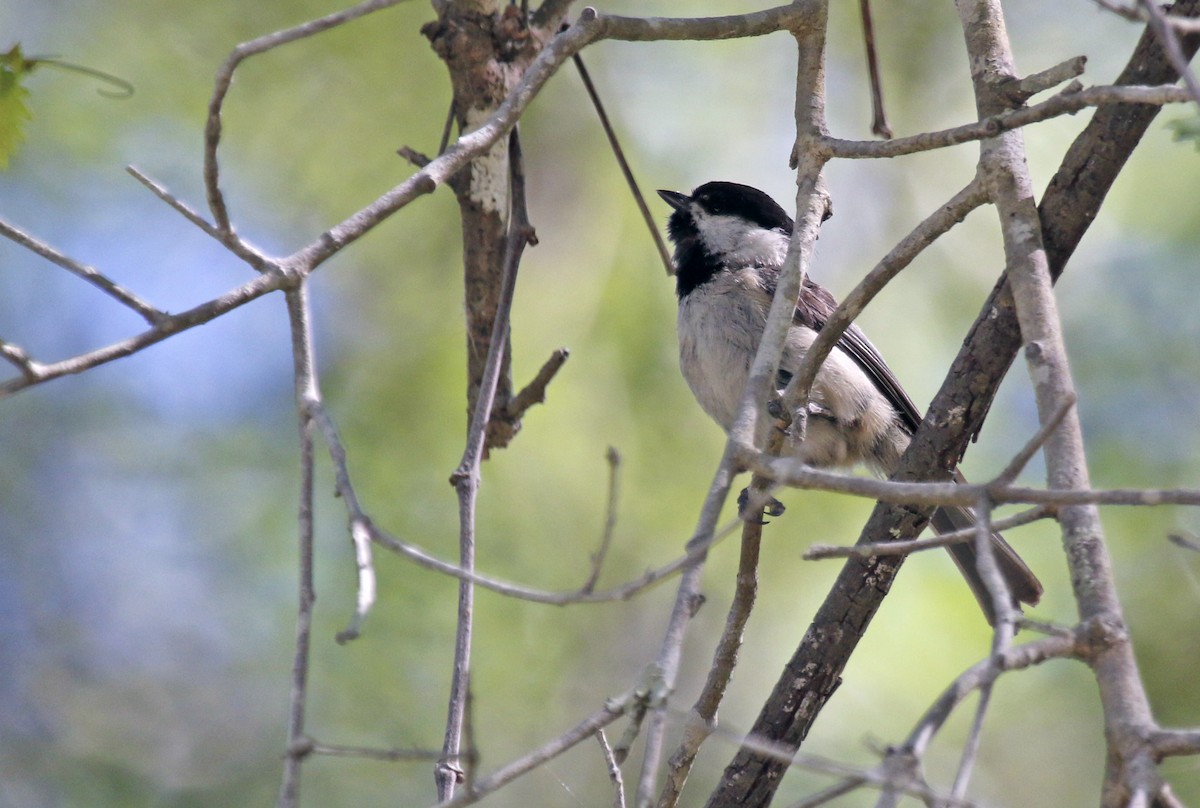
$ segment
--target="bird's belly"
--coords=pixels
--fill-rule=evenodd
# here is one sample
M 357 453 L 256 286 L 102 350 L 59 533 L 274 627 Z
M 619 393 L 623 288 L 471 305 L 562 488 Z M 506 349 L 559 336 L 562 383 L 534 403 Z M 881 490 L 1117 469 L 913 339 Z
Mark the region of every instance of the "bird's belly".
M 727 431 L 731 429 L 763 328 L 763 319 L 737 302 L 733 296 L 696 291 L 683 300 L 679 307 L 677 326 L 682 373 L 702 409 Z
M 695 291 L 680 303 L 677 323 L 682 373 L 702 409 L 728 432 L 732 427 L 765 324 L 765 311 L 745 304 L 742 296 Z M 889 456 L 898 456 L 908 436 L 896 433 L 895 413 L 853 360 L 836 348 L 823 364 L 811 391 L 810 413 L 803 441 L 791 440 L 786 451 L 807 464 L 819 467 L 848 466 L 864 462 L 878 469 L 891 464 L 878 455 L 883 445 Z M 780 367 L 794 373 L 816 334 L 808 328 L 792 327 L 785 345 Z

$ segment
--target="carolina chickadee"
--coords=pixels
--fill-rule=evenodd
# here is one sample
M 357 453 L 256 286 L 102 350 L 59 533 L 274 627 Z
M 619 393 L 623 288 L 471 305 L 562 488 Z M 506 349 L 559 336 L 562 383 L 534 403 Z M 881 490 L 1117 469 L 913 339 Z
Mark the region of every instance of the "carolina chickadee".
M 760 190 L 731 182 L 708 182 L 689 195 L 660 189 L 659 194 L 673 209 L 667 228 L 673 244 L 678 302 L 678 332 L 681 371 L 702 409 L 727 431 L 731 428 L 764 327 L 794 225 L 781 206 Z M 846 466 L 863 463 L 882 476 L 890 475 L 921 420 L 920 413 L 882 357 L 857 326 L 851 324 L 827 358 L 815 379 L 804 441 L 789 448 L 797 458 L 814 467 Z M 777 385 L 784 387 L 837 303 L 827 290 L 805 277 L 781 360 Z M 996 560 L 1016 603 L 1036 604 L 1043 590 L 1039 580 L 998 533 L 992 537 Z M 990 621 L 992 615 L 991 598 L 976 568 L 974 544 L 966 542 L 948 548 Z M 951 532 L 974 524 L 972 512 L 962 508 L 939 508 L 930 521 L 937 532 Z

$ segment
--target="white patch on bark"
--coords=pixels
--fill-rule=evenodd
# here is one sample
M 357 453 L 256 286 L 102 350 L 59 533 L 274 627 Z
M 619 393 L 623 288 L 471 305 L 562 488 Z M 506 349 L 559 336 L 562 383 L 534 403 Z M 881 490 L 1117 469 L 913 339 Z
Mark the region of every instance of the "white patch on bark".
M 480 205 L 483 210 L 494 212 L 503 217 L 507 212 L 509 172 L 508 157 L 508 138 L 502 138 L 471 164 L 470 197 Z M 491 110 L 472 108 L 467 111 L 466 118 L 468 131 L 472 131 L 487 121 L 491 114 Z

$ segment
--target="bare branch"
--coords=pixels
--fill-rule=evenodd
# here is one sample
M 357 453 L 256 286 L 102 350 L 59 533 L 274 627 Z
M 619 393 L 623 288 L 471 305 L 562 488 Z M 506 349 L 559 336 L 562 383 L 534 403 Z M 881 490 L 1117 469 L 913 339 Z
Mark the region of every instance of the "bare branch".
M 725 39 L 763 35 L 783 30 L 803 30 L 811 25 L 809 13 L 815 0 L 809 0 L 746 15 L 690 19 L 666 18 L 632 18 L 600 14 L 593 9 L 586 8 L 574 24 L 547 43 L 497 110 L 479 127 L 463 135 L 417 173 L 326 232 L 291 258 L 295 263 L 311 271 L 331 255 L 369 232 L 372 228 L 420 195 L 432 192 L 480 154 L 484 153 L 508 133 L 534 98 L 565 61 L 591 43 L 604 39 L 633 41 Z M 211 138 L 214 130 L 219 138 L 219 107 L 236 64 L 249 54 L 236 50 L 218 74 L 218 85 L 210 111 L 206 175 L 210 196 L 224 208 L 216 184 L 215 141 Z M 240 47 L 248 48 L 271 37 L 265 37 Z M 354 9 L 362 9 L 372 5 L 364 3 Z M 389 0 L 378 7 L 400 1 Z
M 1070 409 L 1058 427 L 1049 432 L 1045 445 L 1047 483 L 1050 489 L 1090 488 L 1085 448 L 1077 413 L 1066 405 L 1076 395 L 1061 328 L 1048 256 L 1042 237 L 1042 224 L 1036 205 L 1022 138 L 1016 133 L 1006 133 L 981 144 L 980 170 L 992 190 L 1003 240 L 1008 276 L 1024 346 L 1023 350 L 1041 421 L 1047 424 L 1061 409 Z M 1154 725 L 1148 697 L 1137 669 L 1096 505 L 1064 505 L 1059 512 L 1063 544 L 1071 569 L 1071 580 L 1081 620 L 1103 620 L 1110 629 L 1111 641 L 1090 657 L 1104 715 L 1108 753 L 1102 805 L 1124 804 L 1139 790 L 1156 795 L 1164 784 L 1144 737 Z M 981 116 L 998 113 L 1008 102 L 993 90 L 998 80 L 1015 72 L 999 0 L 956 0 L 971 62 L 977 108 Z
M 1195 536 L 1178 534 L 1170 534 L 1167 539 L 1177 546 L 1195 552 L 1200 552 L 1200 543 Z
M 535 404 L 544 402 L 546 398 L 546 391 L 549 384 L 557 374 L 569 356 L 569 351 L 565 347 L 555 350 L 539 370 L 533 379 L 520 391 L 509 400 L 506 408 L 509 418 L 520 419 L 526 411 Z
M 211 237 L 215 239 L 256 270 L 261 271 L 267 266 L 268 260 L 266 256 L 240 238 L 229 238 L 228 233 L 223 233 L 206 220 L 196 211 L 173 195 L 162 185 L 154 181 L 134 166 L 126 166 L 127 172 L 163 201 L 186 218 L 190 222 Z
M 521 256 L 527 244 L 536 243 L 524 203 L 522 160 L 518 130 L 514 128 L 510 134 L 509 168 L 512 203 L 501 284 L 488 352 L 462 458 L 449 482 L 455 487 L 459 502 L 460 536 L 460 564 L 464 570 L 473 570 L 475 554 L 475 517 L 481 464 L 489 443 L 494 401 L 501 373 L 509 329 L 509 319 Z M 444 748 L 447 759 L 439 763 L 436 772 L 439 798 L 445 800 L 453 796 L 458 774 L 451 769 L 449 761 L 460 754 L 469 686 L 470 654 L 473 625 L 474 586 L 472 580 L 460 579 L 455 654 Z
M 580 55 L 576 53 L 572 58 L 586 91 L 597 114 L 611 149 L 649 232 L 668 276 L 673 275 L 674 269 L 670 255 L 662 238 L 655 220 L 650 212 L 642 193 L 605 110 L 603 104 Z
M 531 770 L 554 758 L 590 737 L 619 718 L 626 710 L 625 699 L 614 699 L 563 734 L 521 758 L 510 763 L 490 775 L 475 782 L 472 789 L 459 791 L 453 798 L 438 803 L 436 808 L 456 808 L 472 804 Z
M 973 180 L 950 200 L 920 223 L 885 256 L 841 302 L 827 320 L 817 338 L 809 348 L 782 395 L 782 408 L 785 413 L 792 413 L 806 406 L 813 383 L 820 368 L 846 330 L 876 295 L 926 248 L 986 201 L 986 194 L 981 184 Z
M 625 792 L 622 772 L 602 727 L 598 728 L 595 733 L 603 754 L 608 772 L 614 786 L 613 808 L 625 808 Z
M 996 483 L 1006 484 L 1011 483 L 1033 457 L 1062 422 L 1075 405 L 1076 398 L 1074 393 L 1065 396 L 1058 407 L 1025 444 L 996 478 Z
M 655 666 L 660 672 L 668 691 L 673 688 L 681 658 L 686 629 L 703 600 L 699 590 L 700 579 L 708 549 L 716 540 L 716 526 L 720 511 L 728 495 L 734 474 L 734 450 L 731 440 L 728 444 L 708 489 L 695 533 L 687 545 L 684 566 Z M 643 765 L 636 796 L 636 806 L 648 805 L 655 784 L 664 740 L 666 716 L 664 709 L 658 709 L 652 716 L 647 733 Z
M 1150 742 L 1159 755 L 1164 757 L 1171 756 L 1196 755 L 1200 754 L 1200 729 L 1193 729 L 1189 730 L 1156 730 L 1150 737 Z
M 1141 86 L 1099 86 L 1083 89 L 1074 83 L 1040 104 L 1014 110 L 997 113 L 975 122 L 947 129 L 884 141 L 854 141 L 827 137 L 822 144 L 831 157 L 860 159 L 867 158 L 888 158 L 932 150 L 995 137 L 1002 133 L 1066 114 L 1073 114 L 1088 107 L 1120 103 L 1129 103 L 1159 106 L 1193 100 L 1187 90 L 1172 86 L 1147 87 Z
M 24 349 L 14 344 L 0 340 L 0 358 L 4 359 L 17 368 L 25 379 L 32 383 L 36 382 L 42 370 L 42 366 L 30 357 Z
M 813 544 L 803 555 L 804 560 L 857 557 L 863 558 L 882 555 L 906 555 L 930 549 L 939 549 L 973 539 L 977 529 L 973 527 L 919 539 L 855 545 L 835 545 Z M 1052 506 L 1039 506 L 1005 518 L 993 520 L 992 526 L 995 531 L 1001 532 L 1054 516 L 1056 509 Z
M 167 319 L 168 315 L 117 284 L 95 268 L 78 262 L 6 221 L 0 219 L 0 234 L 81 278 L 102 291 L 123 305 L 137 313 L 152 326 L 157 326 Z
M 1010 483 L 1015 480 L 1030 460 L 1042 447 L 1051 434 L 1057 429 L 1076 404 L 1077 398 L 1073 393 L 1065 396 L 1063 400 L 1058 407 L 1019 451 L 996 478 L 995 482 L 1002 484 Z
M 367 525 L 374 542 L 428 569 L 472 582 L 477 585 L 502 595 L 528 601 L 563 606 L 577 604 L 623 601 L 633 597 L 697 563 L 702 555 L 733 532 L 742 522 L 734 521 L 705 537 L 695 536 L 688 545 L 690 551 L 663 565 L 653 569 L 633 580 L 609 589 L 589 593 L 576 590 L 557 592 L 535 589 L 507 582 L 465 569 L 458 565 L 436 558 L 417 546 L 402 541 L 368 521 Z
M 943 692 L 917 723 L 904 743 L 891 754 L 921 759 L 932 741 L 956 708 L 967 696 L 994 680 L 997 673 L 1023 669 L 1050 659 L 1063 658 L 1082 658 L 1080 635 L 1074 634 L 1047 637 L 1014 647 L 980 662 L 958 676 Z
M 1096 504 L 1138 506 L 1177 505 L 1200 505 L 1200 489 L 1043 489 L 1009 485 L 938 482 L 907 482 L 874 479 L 818 470 L 790 458 L 772 458 L 749 452 L 741 455 L 745 467 L 780 484 L 808 490 L 835 491 L 888 503 L 934 507 L 950 505 L 972 507 L 980 493 L 986 493 L 997 504 L 1038 504 L 1058 507 Z
M 1159 38 L 1171 64 L 1182 79 L 1192 99 L 1200 105 L 1200 83 L 1188 64 L 1190 60 L 1184 53 L 1180 43 L 1178 31 L 1168 24 L 1166 14 L 1151 0 L 1140 0 L 1142 8 L 1147 16 L 1149 24 Z
M 1138 0 L 1134 0 L 1134 5 L 1125 5 L 1115 0 L 1093 0 L 1099 7 L 1113 12 L 1131 21 L 1140 22 L 1149 22 L 1149 15 Z M 1182 17 L 1171 14 L 1163 14 L 1164 21 L 1175 30 L 1184 34 L 1191 34 L 1200 33 L 1200 20 L 1190 17 Z
M 606 453 L 606 459 L 609 465 L 609 481 L 605 520 L 599 547 L 592 557 L 592 570 L 579 592 L 589 594 L 593 592 L 613 537 L 616 521 L 619 480 L 620 455 L 615 448 L 609 447 Z
M 315 369 L 306 285 L 302 283 L 287 293 L 289 320 L 291 330 L 294 371 L 294 385 L 299 427 L 301 470 L 301 485 L 298 514 L 299 537 L 299 591 L 295 645 L 293 659 L 284 768 L 277 804 L 278 808 L 295 808 L 299 803 L 299 787 L 302 762 L 311 750 L 311 742 L 304 733 L 313 603 L 315 599 L 313 554 L 314 516 L 314 463 L 313 424 L 307 403 L 315 397 Z
M 976 522 L 975 531 L 976 569 L 990 596 L 993 630 L 991 656 L 988 660 L 987 676 L 979 688 L 979 697 L 951 790 L 952 797 L 966 799 L 970 777 L 981 745 L 983 728 L 994 684 L 1001 671 L 997 659 L 1010 649 L 1015 630 L 1015 624 L 1020 612 L 1014 606 L 1013 596 L 997 564 L 992 539 L 994 528 L 991 519 L 991 502 L 985 493 L 975 505 Z
M 0 399 L 37 384 L 67 375 L 76 374 L 117 359 L 130 355 L 180 332 L 208 322 L 228 312 L 269 293 L 294 286 L 298 278 L 280 265 L 273 265 L 271 269 L 258 277 L 218 297 L 178 314 L 163 316 L 155 326 L 134 336 L 95 350 L 58 362 L 32 365 L 23 377 L 0 383 Z
M 232 227 L 219 181 L 219 171 L 216 154 L 222 132 L 221 116 L 224 100 L 232 83 L 234 74 L 241 62 L 250 57 L 289 43 L 308 37 L 379 10 L 396 5 L 403 0 L 367 0 L 351 8 L 240 44 L 234 49 L 218 69 L 213 93 L 210 99 L 205 132 L 204 165 L 203 174 L 209 206 L 219 231 L 233 236 Z
M 884 108 L 882 87 L 879 74 L 878 63 L 870 5 L 870 0 L 860 0 L 859 4 L 862 23 L 872 101 L 872 116 L 871 133 L 885 139 L 889 139 L 894 135 L 887 122 Z
M 384 749 L 366 747 L 328 744 L 312 741 L 310 753 L 338 757 L 350 757 L 389 762 L 418 761 L 429 761 L 438 759 L 442 756 L 440 750 L 418 749 L 404 749 L 400 748 Z
M 716 647 L 706 680 L 685 722 L 682 741 L 669 761 L 666 780 L 658 801 L 658 808 L 674 808 L 678 803 L 700 747 L 713 730 L 719 705 L 723 698 L 735 668 L 745 629 L 757 595 L 757 572 L 763 525 L 761 519 L 750 518 L 743 523 L 741 551 L 733 598 L 727 616 L 725 628 Z M 762 506 L 752 508 L 761 516 Z
M 1082 75 L 1085 70 L 1087 58 L 1081 55 L 1072 58 L 1046 69 L 1022 78 L 1011 78 L 1001 82 L 1000 90 L 1010 101 L 1014 107 L 1022 105 L 1032 96 Z
M 437 153 L 439 156 L 445 153 L 450 140 L 456 115 L 455 103 L 452 99 L 447 109 L 447 114 L 439 144 Z
M 376 601 L 376 582 L 371 549 L 373 535 L 369 521 L 361 507 L 349 476 L 347 455 L 336 426 L 325 407 L 318 388 L 315 383 L 306 404 L 310 416 L 321 432 L 334 465 L 335 489 L 345 504 L 350 517 L 350 533 L 355 551 L 357 578 L 356 608 L 347 627 L 335 636 L 337 643 L 343 644 L 359 637 L 362 624 Z

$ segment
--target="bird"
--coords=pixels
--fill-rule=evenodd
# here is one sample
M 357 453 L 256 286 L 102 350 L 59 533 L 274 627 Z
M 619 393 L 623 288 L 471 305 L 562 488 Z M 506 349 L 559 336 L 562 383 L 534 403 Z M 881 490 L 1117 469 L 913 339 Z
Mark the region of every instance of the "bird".
M 673 265 L 678 303 L 677 326 L 681 372 L 701 408 L 728 433 L 733 424 L 762 334 L 794 227 L 793 220 L 775 200 L 757 188 L 733 182 L 715 181 L 701 185 L 688 194 L 661 189 L 657 193 L 671 208 L 666 230 L 673 245 Z M 892 473 L 921 421 L 921 414 L 884 359 L 857 325 L 849 326 L 818 371 L 811 390 L 807 424 L 802 441 L 789 441 L 787 453 L 817 469 L 863 465 L 884 478 Z M 805 275 L 783 350 L 775 386 L 784 389 L 803 357 L 838 303 L 832 294 Z M 1043 593 L 1042 583 L 1000 534 L 992 533 L 993 554 L 1017 610 L 1023 604 L 1035 605 Z M 947 547 L 989 621 L 994 622 L 993 600 L 977 568 L 974 542 L 964 542 Z M 974 514 L 964 507 L 939 507 L 930 520 L 937 533 L 953 532 L 976 524 Z M 966 481 L 956 470 L 955 480 Z

